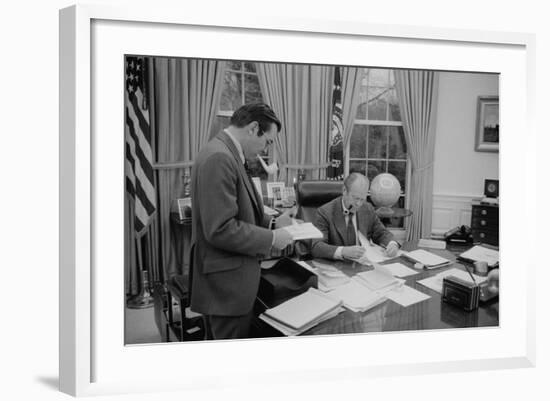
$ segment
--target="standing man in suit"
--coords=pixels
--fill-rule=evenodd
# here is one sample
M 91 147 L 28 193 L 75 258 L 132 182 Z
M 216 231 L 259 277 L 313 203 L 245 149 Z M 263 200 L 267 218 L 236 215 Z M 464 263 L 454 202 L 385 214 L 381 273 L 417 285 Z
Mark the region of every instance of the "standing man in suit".
M 399 245 L 394 239 L 392 233 L 388 231 L 378 218 L 372 205 L 366 201 L 369 187 L 369 179 L 360 173 L 352 173 L 345 179 L 342 196 L 336 198 L 322 206 L 317 211 L 315 225 L 323 234 L 323 239 L 312 242 L 312 253 L 313 257 L 341 260 L 352 260 L 360 258 L 366 250 L 360 246 L 358 231 L 362 233 L 365 237 L 386 248 L 385 252 L 387 256 L 392 257 L 397 255 Z
M 230 125 L 204 146 L 196 157 L 192 174 L 192 233 L 193 255 L 191 294 L 191 310 L 205 314 L 214 339 L 239 338 L 248 338 L 254 301 L 259 287 L 260 273 L 259 259 L 269 255 L 272 248 L 283 249 L 292 243 L 291 235 L 281 227 L 291 224 L 292 210 L 274 219 L 264 213 L 262 200 L 246 170 L 247 160 L 252 160 L 268 146 L 272 144 L 281 127 L 280 122 L 271 108 L 263 103 L 246 104 L 235 111 L 230 121 Z

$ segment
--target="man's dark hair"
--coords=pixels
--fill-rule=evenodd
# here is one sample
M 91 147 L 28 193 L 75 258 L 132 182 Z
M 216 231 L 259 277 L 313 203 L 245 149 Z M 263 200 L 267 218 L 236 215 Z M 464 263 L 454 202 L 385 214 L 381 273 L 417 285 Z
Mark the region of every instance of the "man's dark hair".
M 254 121 L 258 122 L 259 128 L 258 136 L 261 136 L 270 129 L 272 123 L 276 124 L 278 133 L 281 129 L 281 123 L 270 106 L 264 103 L 258 102 L 256 103 L 250 103 L 242 106 L 234 112 L 230 120 L 230 124 L 236 127 L 241 128 Z

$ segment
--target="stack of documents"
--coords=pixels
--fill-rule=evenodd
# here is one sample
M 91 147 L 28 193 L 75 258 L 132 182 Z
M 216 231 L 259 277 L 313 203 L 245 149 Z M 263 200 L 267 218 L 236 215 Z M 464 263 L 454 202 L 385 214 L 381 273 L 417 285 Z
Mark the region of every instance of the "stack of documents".
M 327 293 L 327 295 L 337 301 L 341 301 L 346 308 L 356 312 L 363 312 L 376 306 L 386 300 L 385 296 L 379 292 L 371 290 L 361 283 L 360 280 L 354 277 L 348 283 L 337 288 Z
M 318 278 L 318 285 L 320 290 L 327 291 L 348 283 L 350 280 L 350 278 L 335 267 L 330 265 L 317 262 L 313 260 L 313 265 L 317 268 L 314 272 Z
M 447 265 L 451 263 L 451 261 L 445 258 L 439 256 L 431 252 L 422 249 L 418 249 L 413 251 L 403 254 L 404 257 L 416 263 L 419 263 L 428 269 L 432 269 L 440 267 Z
M 342 311 L 342 302 L 329 297 L 322 292 L 314 288 L 310 288 L 309 290 L 273 308 L 267 310 L 258 317 L 263 320 L 283 333 L 287 335 L 297 335 L 313 327 L 320 322 L 335 316 Z
M 499 263 L 499 251 L 491 249 L 478 245 L 477 245 L 459 255 L 459 259 L 465 260 L 469 262 L 483 261 L 487 262 L 488 266 L 492 267 Z
M 403 284 L 404 280 L 395 278 L 391 273 L 386 267 L 382 265 L 374 264 L 374 269 L 372 270 L 359 273 L 355 276 L 364 285 L 371 290 L 376 291 L 388 291 Z
M 307 222 L 308 223 L 294 224 L 284 227 L 284 229 L 288 231 L 292 236 L 292 240 L 298 240 L 318 238 L 323 238 L 322 232 L 318 229 L 311 223 Z
M 442 293 L 443 282 L 443 278 L 447 277 L 451 275 L 468 282 L 473 283 L 472 275 L 476 282 L 474 283 L 481 284 L 487 281 L 487 277 L 484 277 L 473 274 L 471 275 L 467 272 L 456 268 L 452 268 L 444 271 L 434 276 L 418 281 L 418 283 L 439 293 Z

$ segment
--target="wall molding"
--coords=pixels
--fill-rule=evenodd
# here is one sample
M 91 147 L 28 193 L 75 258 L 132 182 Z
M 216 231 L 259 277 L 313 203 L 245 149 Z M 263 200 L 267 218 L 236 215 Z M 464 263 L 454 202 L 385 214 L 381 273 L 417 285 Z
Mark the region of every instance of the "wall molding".
M 471 207 L 473 199 L 478 199 L 480 194 L 449 194 L 439 193 L 433 195 L 432 218 L 432 236 L 440 236 L 453 227 L 460 225 L 470 225 L 471 217 Z

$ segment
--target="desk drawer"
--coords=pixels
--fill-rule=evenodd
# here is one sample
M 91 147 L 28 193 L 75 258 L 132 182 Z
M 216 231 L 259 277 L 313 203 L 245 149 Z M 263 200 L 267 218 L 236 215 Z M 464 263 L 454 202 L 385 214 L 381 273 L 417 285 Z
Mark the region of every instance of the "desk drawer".
M 480 242 L 485 243 L 492 245 L 499 245 L 499 230 L 476 229 L 472 229 L 472 235 L 474 243 Z
M 472 217 L 471 222 L 471 224 L 472 228 L 487 229 L 494 230 L 498 230 L 499 224 L 498 214 L 496 218 L 492 217 Z
M 472 217 L 480 217 L 488 219 L 494 219 L 498 221 L 499 213 L 499 208 L 495 206 L 475 205 L 473 206 L 472 207 Z

